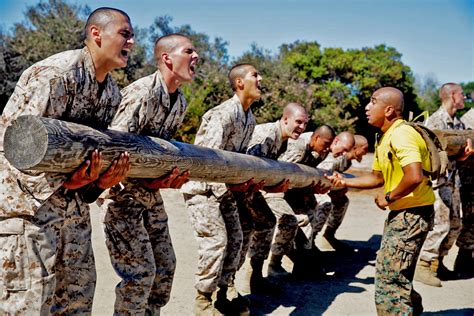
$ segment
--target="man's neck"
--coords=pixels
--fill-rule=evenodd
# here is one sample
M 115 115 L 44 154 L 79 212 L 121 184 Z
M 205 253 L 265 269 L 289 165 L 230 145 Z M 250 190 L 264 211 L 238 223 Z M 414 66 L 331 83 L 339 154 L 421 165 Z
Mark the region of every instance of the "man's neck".
M 447 103 L 443 103 L 442 105 L 445 109 L 447 112 L 451 117 L 452 118 L 454 117 L 457 110 L 452 104 Z
M 241 104 L 244 111 L 247 112 L 250 107 L 255 100 L 249 97 L 244 95 L 243 92 L 239 91 L 237 91 L 236 94 L 237 95 L 239 99 Z
M 385 120 L 384 123 L 380 129 L 383 132 L 381 133 L 385 133 L 398 119 L 402 119 L 402 117 L 400 116 L 398 116 L 394 118 L 389 120 Z
M 162 71 L 159 69 L 162 75 L 168 90 L 168 93 L 171 94 L 175 92 L 181 85 L 181 83 L 179 79 L 172 73 L 168 71 Z

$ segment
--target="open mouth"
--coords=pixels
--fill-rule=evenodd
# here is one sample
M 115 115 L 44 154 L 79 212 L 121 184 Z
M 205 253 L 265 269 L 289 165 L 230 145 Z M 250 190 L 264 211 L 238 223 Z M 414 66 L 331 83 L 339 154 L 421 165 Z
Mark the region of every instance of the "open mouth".
M 125 58 L 128 58 L 129 56 L 129 54 L 130 52 L 126 50 L 121 50 L 121 56 Z
M 189 68 L 192 73 L 195 74 L 195 65 L 190 65 L 190 67 Z

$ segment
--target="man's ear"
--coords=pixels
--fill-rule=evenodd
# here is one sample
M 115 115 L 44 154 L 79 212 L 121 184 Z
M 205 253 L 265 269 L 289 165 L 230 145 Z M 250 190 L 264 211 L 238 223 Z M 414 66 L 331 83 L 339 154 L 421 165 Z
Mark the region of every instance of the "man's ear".
M 394 113 L 395 115 L 395 110 L 393 106 L 389 105 L 385 108 L 385 116 L 387 117 L 391 117 Z
M 89 28 L 89 32 L 90 36 L 95 43 L 100 47 L 101 45 L 101 30 L 98 26 L 94 25 L 91 25 Z
M 244 87 L 244 83 L 242 78 L 241 77 L 237 77 L 235 80 L 235 85 L 237 89 L 238 87 L 238 90 L 242 90 Z
M 161 55 L 162 62 L 166 65 L 167 65 L 168 68 L 172 69 L 172 67 L 173 63 L 171 58 L 169 54 L 170 53 L 165 52 L 164 51 Z

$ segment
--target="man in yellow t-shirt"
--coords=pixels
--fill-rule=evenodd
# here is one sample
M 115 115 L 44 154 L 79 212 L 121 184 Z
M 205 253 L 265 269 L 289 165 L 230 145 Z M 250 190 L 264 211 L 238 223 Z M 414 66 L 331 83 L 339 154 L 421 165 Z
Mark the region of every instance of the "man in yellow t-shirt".
M 374 92 L 369 103 L 365 108 L 369 124 L 379 128 L 383 134 L 377 142 L 372 173 L 356 178 L 344 179 L 338 174 L 328 177 L 335 186 L 368 189 L 384 186 L 384 192 L 377 195 L 374 200 L 378 207 L 385 211 L 387 206 L 390 210 L 386 221 L 380 249 L 377 255 L 375 281 L 375 301 L 378 315 L 407 314 L 419 315 L 423 310 L 421 302 L 421 297 L 413 288 L 412 281 L 417 260 L 424 241 L 433 223 L 433 206 L 435 197 L 428 178 L 423 174 L 423 169 L 429 170 L 430 164 L 429 153 L 423 138 L 413 127 L 403 124 L 402 114 L 404 102 L 402 92 L 392 87 L 385 87 Z

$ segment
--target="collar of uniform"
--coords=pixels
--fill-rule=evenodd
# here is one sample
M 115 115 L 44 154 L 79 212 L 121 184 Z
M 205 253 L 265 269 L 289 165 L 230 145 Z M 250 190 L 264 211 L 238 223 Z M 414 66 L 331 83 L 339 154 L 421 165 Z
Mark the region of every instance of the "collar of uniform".
M 96 77 L 96 73 L 95 68 L 90 51 L 88 47 L 86 46 L 82 49 L 82 53 L 84 64 L 84 68 L 90 75 L 90 77 L 95 79 Z M 108 79 L 109 75 L 108 73 L 105 79 L 105 83 Z
M 164 100 L 167 100 L 159 106 L 163 106 L 167 108 L 170 108 L 171 104 L 170 103 L 170 98 L 167 85 L 160 71 L 158 69 L 155 73 L 154 80 L 154 82 L 152 86 L 152 93 L 158 95 L 159 95 L 161 91 L 164 92 L 163 95 Z M 177 89 L 178 93 L 180 93 L 179 88 Z M 176 99 L 179 100 L 179 98 Z
M 243 109 L 243 107 L 237 94 L 234 94 L 232 98 L 231 99 L 234 105 L 235 103 L 237 111 L 238 112 L 238 116 L 241 118 L 245 118 L 245 120 L 238 120 L 247 122 L 247 120 L 252 114 L 252 112 L 250 108 L 249 108 L 246 113 Z

